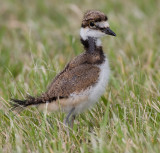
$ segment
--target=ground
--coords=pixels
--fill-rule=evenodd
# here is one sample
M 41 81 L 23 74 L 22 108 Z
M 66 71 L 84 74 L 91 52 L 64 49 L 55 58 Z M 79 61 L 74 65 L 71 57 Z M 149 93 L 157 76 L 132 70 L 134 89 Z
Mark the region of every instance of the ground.
M 126 152 L 149 153 L 160 152 L 160 14 L 160 0 L 123 0 L 119 1 L 113 0 L 102 1 L 80 0 L 75 1 L 73 0 L 64 1 L 54 0 L 6 0 L 0 3 L 0 95 L 0 152 L 71 152 L 95 152 L 122 153 Z M 47 114 L 39 111 L 35 108 L 29 108 L 19 114 L 14 114 L 10 109 L 9 102 L 11 98 L 18 98 L 23 99 L 28 94 L 33 95 L 37 95 L 46 90 L 47 85 L 51 82 L 54 76 L 63 69 L 66 63 L 75 56 L 83 52 L 83 48 L 79 40 L 79 30 L 83 13 L 88 9 L 97 9 L 107 14 L 108 16 L 111 29 L 117 34 L 117 38 L 108 36 L 103 39 L 103 45 L 110 62 L 111 72 L 110 80 L 104 96 L 100 99 L 98 104 L 91 110 L 77 117 L 73 128 L 68 136 L 66 129 L 63 125 L 63 121 L 65 114 L 61 113 L 52 114 Z

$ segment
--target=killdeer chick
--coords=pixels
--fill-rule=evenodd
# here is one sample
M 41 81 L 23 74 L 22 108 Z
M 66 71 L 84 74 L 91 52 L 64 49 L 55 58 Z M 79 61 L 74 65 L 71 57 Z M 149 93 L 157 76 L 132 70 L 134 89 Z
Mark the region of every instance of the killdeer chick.
M 28 97 L 24 100 L 12 99 L 15 108 L 20 106 L 25 107 L 32 105 L 37 105 L 41 109 L 46 109 L 49 111 L 57 111 L 61 110 L 68 113 L 67 117 L 65 119 L 65 124 L 72 125 L 76 115 L 80 113 L 94 105 L 103 94 L 105 91 L 106 86 L 108 82 L 110 70 L 108 60 L 103 51 L 100 38 L 103 36 L 108 35 L 117 36 L 109 27 L 108 20 L 107 16 L 103 13 L 99 11 L 91 10 L 92 11 L 87 11 L 84 15 L 81 26 L 80 33 L 81 42 L 83 45 L 85 51 L 75 58 L 68 63 L 62 72 L 57 75 L 49 86 L 46 92 L 42 93 L 40 96 L 34 97 Z

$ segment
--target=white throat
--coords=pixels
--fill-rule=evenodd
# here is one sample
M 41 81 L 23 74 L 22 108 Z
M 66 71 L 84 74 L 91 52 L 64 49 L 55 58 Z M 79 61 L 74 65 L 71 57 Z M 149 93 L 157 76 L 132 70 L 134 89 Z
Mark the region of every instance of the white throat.
M 102 43 L 100 39 L 96 39 L 96 46 L 102 46 Z
M 80 35 L 83 40 L 87 40 L 89 36 L 90 37 L 93 37 L 95 39 L 96 45 L 97 46 L 101 46 L 102 42 L 101 44 L 100 36 L 101 38 L 104 34 L 101 33 L 101 32 L 94 30 L 92 30 L 88 28 L 81 28 L 80 31 Z

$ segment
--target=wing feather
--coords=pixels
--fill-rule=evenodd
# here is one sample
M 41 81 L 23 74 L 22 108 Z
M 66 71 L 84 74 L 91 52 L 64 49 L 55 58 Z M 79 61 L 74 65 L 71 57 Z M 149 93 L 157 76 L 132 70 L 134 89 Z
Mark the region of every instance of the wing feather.
M 99 71 L 100 71 L 98 67 L 91 64 L 81 64 L 83 65 L 76 66 L 76 67 L 71 69 L 67 69 L 62 73 L 56 77 L 56 80 L 53 80 L 53 81 L 49 87 L 46 93 L 47 94 L 49 99 L 53 97 L 67 97 L 71 94 L 74 93 L 78 93 L 83 90 L 87 89 L 89 86 L 94 85 L 97 81 L 99 75 Z

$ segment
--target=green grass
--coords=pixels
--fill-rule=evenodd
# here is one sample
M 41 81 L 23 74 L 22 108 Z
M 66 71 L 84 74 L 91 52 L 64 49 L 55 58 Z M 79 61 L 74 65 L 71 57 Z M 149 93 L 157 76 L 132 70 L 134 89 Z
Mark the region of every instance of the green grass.
M 160 151 L 160 14 L 160 0 L 137 0 L 133 1 L 126 0 L 118 1 L 114 0 L 102 1 L 75 1 L 71 0 L 67 1 L 49 0 L 28 0 L 24 1 L 18 0 L 4 0 L 0 6 L 0 104 L 0 152 L 62 152 L 92 152 L 125 153 L 123 152 L 151 153 Z M 14 114 L 10 111 L 9 98 L 23 98 L 28 94 L 33 95 L 37 95 L 46 90 L 47 85 L 51 82 L 54 76 L 63 69 L 65 65 L 69 60 L 83 51 L 82 47 L 79 40 L 79 30 L 83 12 L 88 9 L 97 9 L 103 11 L 108 15 L 111 28 L 116 32 L 117 37 L 107 37 L 103 39 L 103 43 L 105 52 L 108 56 L 112 71 L 109 84 L 104 95 L 97 105 L 91 110 L 79 115 L 75 123 L 73 130 L 70 130 L 70 136 L 67 134 L 66 129 L 63 125 L 64 113 L 55 113 L 47 114 L 40 112 L 35 108 L 29 108 L 19 114 Z

